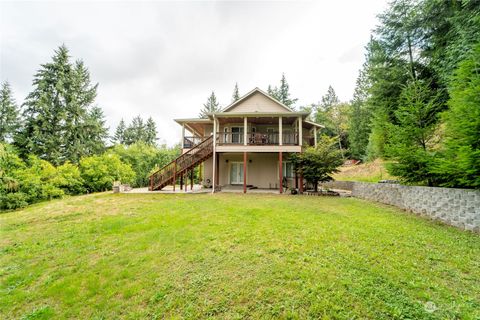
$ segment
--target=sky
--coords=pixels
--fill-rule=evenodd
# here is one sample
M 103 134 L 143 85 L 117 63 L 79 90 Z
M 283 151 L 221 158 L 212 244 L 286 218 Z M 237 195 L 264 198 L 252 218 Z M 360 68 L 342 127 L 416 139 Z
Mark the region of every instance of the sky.
M 128 122 L 137 114 L 147 119 L 150 115 L 157 123 L 159 142 L 171 145 L 179 143 L 182 129 L 172 119 L 196 117 L 213 90 L 222 106 L 230 104 L 234 86 L 237 82 L 242 96 L 256 87 L 266 90 L 269 84 L 278 85 L 283 72 L 289 84 L 292 97 L 298 98 L 297 106 L 319 102 L 331 84 L 342 101 L 349 101 L 352 97 L 358 72 L 364 61 L 365 47 L 372 31 L 378 23 L 376 16 L 387 8 L 387 0 L 350 1 L 330 0 L 326 1 L 238 2 L 193 2 L 127 1 L 48 2 L 0 1 L 0 80 L 9 82 L 14 92 L 17 103 L 21 104 L 32 88 L 32 77 L 42 64 L 50 61 L 55 49 L 62 44 L 67 45 L 73 60 L 81 59 L 89 69 L 92 81 L 99 84 L 96 104 L 103 109 L 111 134 L 122 118 Z

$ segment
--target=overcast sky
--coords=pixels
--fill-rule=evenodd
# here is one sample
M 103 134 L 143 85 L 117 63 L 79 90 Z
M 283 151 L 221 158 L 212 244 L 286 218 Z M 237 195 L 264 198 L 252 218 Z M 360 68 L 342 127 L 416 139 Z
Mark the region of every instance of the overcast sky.
M 377 25 L 376 16 L 386 8 L 386 0 L 350 1 L 325 1 L 263 2 L 110 2 L 0 2 L 0 77 L 2 81 L 8 80 L 13 88 L 17 102 L 21 103 L 30 90 L 33 75 L 42 63 L 50 61 L 53 51 L 64 42 L 74 59 L 83 59 L 91 74 L 92 80 L 99 83 L 97 103 L 104 110 L 108 126 L 113 130 L 122 117 L 129 122 L 137 114 L 145 118 L 151 115 L 156 122 L 161 141 L 171 145 L 178 142 L 181 129 L 172 119 L 195 117 L 213 89 L 222 107 L 229 104 L 235 82 L 239 84 L 241 95 L 257 87 L 266 90 L 269 84 L 277 85 L 284 71 L 293 97 L 299 98 L 298 105 L 304 105 L 319 101 L 329 85 L 333 86 L 339 97 L 346 101 L 351 99 L 357 75 L 364 60 L 364 47 L 369 39 L 371 30 Z

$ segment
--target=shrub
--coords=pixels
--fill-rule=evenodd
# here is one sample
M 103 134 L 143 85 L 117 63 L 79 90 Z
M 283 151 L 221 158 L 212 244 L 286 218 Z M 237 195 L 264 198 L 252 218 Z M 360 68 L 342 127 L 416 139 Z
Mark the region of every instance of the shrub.
M 153 168 L 162 167 L 179 155 L 180 151 L 178 147 L 172 148 L 167 148 L 166 146 L 158 147 L 148 145 L 142 142 L 138 142 L 129 146 L 117 145 L 112 149 L 111 153 L 118 155 L 123 162 L 130 164 L 136 175 L 135 181 L 133 183 L 133 187 L 141 187 L 148 186 L 149 180 L 148 178 Z
M 22 208 L 28 206 L 27 197 L 23 192 L 16 192 L 14 193 L 9 193 L 0 195 L 0 209 L 6 209 L 10 210 Z
M 67 162 L 57 168 L 57 174 L 54 179 L 54 184 L 62 189 L 67 194 L 72 195 L 81 194 L 85 192 L 84 182 L 81 176 L 79 168 L 75 165 L 69 162 Z
M 19 181 L 19 190 L 25 194 L 28 202 L 31 203 L 43 200 L 48 200 L 62 196 L 66 193 L 56 184 L 57 172 L 55 167 L 47 161 L 39 159 L 38 157 L 30 155 L 27 161 L 27 166 L 23 169 L 15 171 L 15 174 Z
M 324 135 L 319 140 L 316 148 L 311 147 L 306 149 L 305 152 L 298 154 L 296 153 L 292 154 L 290 158 L 294 166 L 294 170 L 299 174 L 303 174 L 303 176 L 306 180 L 314 185 L 316 192 L 318 189 L 318 182 L 323 182 L 333 180 L 331 174 L 338 172 L 338 167 L 343 163 L 341 150 L 337 148 L 338 143 L 336 139 Z
M 85 157 L 80 160 L 80 173 L 83 180 L 85 188 L 89 191 L 94 192 L 110 190 L 112 188 L 113 182 L 117 180 L 123 183 L 132 183 L 135 178 L 135 173 L 129 164 L 123 163 L 117 155 L 111 153 L 95 156 Z

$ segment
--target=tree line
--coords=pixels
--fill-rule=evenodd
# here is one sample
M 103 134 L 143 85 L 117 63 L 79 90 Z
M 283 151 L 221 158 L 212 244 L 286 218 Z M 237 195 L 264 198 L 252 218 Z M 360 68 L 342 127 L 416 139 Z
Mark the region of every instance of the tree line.
M 101 108 L 95 104 L 98 84 L 91 82 L 89 71 L 82 60 L 72 62 L 67 48 L 63 44 L 55 52 L 51 61 L 41 65 L 33 77 L 32 90 L 20 106 L 15 102 L 10 84 L 6 81 L 1 85 L 0 92 L 0 209 L 15 209 L 37 201 L 58 197 L 68 194 L 77 194 L 111 189 L 113 181 L 118 180 L 139 187 L 148 185 L 148 175 L 156 168 L 163 166 L 179 154 L 179 147 L 168 148 L 164 145 L 157 145 L 157 133 L 155 123 L 151 117 L 145 121 L 137 115 L 127 127 L 122 119 L 110 142 L 103 112 Z
M 348 138 L 352 157 L 371 159 L 379 157 L 392 160 L 389 171 L 407 183 L 437 186 L 480 188 L 480 7 L 478 1 L 397 0 L 379 17 L 381 23 L 373 33 L 366 49 L 366 60 L 358 76 L 349 123 Z

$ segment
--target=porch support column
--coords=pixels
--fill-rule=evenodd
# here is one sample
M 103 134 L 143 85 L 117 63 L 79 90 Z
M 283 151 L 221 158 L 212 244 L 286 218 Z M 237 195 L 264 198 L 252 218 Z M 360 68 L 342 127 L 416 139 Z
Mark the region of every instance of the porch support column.
M 220 160 L 219 155 L 217 155 L 216 164 L 216 178 L 215 182 L 218 186 L 219 184 L 219 158 Z
M 190 182 L 191 186 L 189 187 L 191 187 L 191 191 L 193 191 L 194 179 L 194 169 L 191 170 L 191 175 L 190 180 L 191 178 Z
M 183 190 L 183 175 L 181 175 L 180 178 L 180 190 Z
M 279 154 L 279 189 L 281 195 L 283 192 L 283 158 L 282 151 L 280 151 Z
M 185 125 L 183 122 L 182 127 L 182 131 L 181 142 L 182 150 L 185 146 L 184 144 L 185 138 L 184 140 L 185 136 Z
M 247 145 L 247 128 L 248 124 L 247 121 L 247 117 L 244 117 L 244 145 Z
M 279 118 L 279 144 L 280 146 L 283 145 L 283 120 L 281 116 Z
M 246 193 L 247 187 L 246 189 L 247 181 L 247 152 L 244 152 L 243 163 L 243 192 Z
M 176 180 L 177 176 L 176 177 L 177 166 L 177 162 L 176 159 L 174 163 L 173 178 L 173 191 L 175 191 L 176 184 Z
M 299 184 L 300 182 L 299 189 L 299 193 L 302 194 L 303 194 L 303 173 L 300 174 Z
M 302 133 L 303 135 L 302 122 L 302 118 L 300 115 L 298 118 L 298 122 L 299 138 L 299 146 L 302 146 L 303 140 Z
M 314 147 L 317 147 L 317 133 L 316 126 L 313 127 L 314 141 Z
M 188 186 L 188 171 L 185 171 L 184 176 L 185 174 L 184 182 L 185 186 L 185 190 L 183 191 L 187 192 Z
M 212 164 L 213 168 L 212 173 L 212 193 L 216 192 L 215 191 L 216 171 L 216 149 L 217 135 L 216 130 L 217 132 L 216 120 L 214 115 L 213 118 L 213 155 Z

